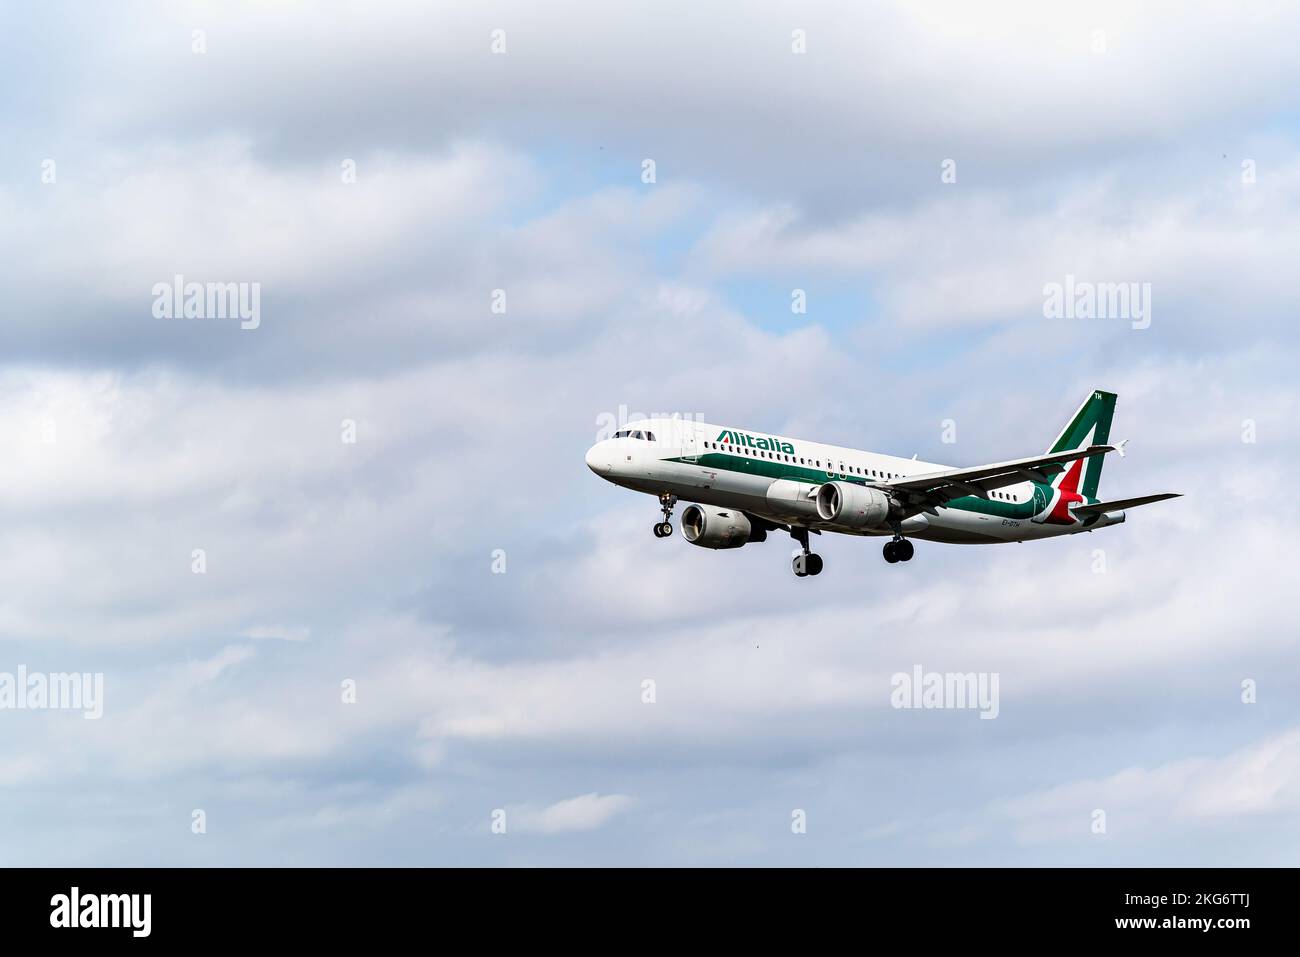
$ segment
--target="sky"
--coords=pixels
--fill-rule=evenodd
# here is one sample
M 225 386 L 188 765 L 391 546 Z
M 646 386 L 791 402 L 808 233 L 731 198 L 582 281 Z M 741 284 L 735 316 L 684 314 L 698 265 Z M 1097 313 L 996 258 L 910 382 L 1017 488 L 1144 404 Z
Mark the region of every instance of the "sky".
M 1300 652 L 1293 603 L 1297 508 L 1285 477 L 1300 465 L 1296 262 L 1300 262 L 1300 9 L 1289 3 L 709 3 L 454 2 L 44 3 L 0 11 L 0 520 L 0 864 L 21 865 L 920 866 L 924 865 L 1293 865 L 1300 854 Z M 658 504 L 592 476 L 582 456 L 612 418 L 661 413 L 965 466 L 1041 453 L 1092 389 L 1120 394 L 1112 438 L 1131 440 L 1102 476 L 1103 497 L 1184 492 L 1097 533 L 999 548 L 918 543 L 913 562 L 887 566 L 874 541 L 822 535 L 823 575 L 796 580 L 785 536 L 722 553 L 651 535 Z M 895 708 L 895 675 L 923 672 L 998 676 L 997 717 L 969 708 Z M 1068 280 L 1149 289 L 1149 322 L 1045 315 L 1045 288 Z M 158 315 L 174 277 L 258 291 L 257 321 Z M 98 717 L 87 709 L 4 706 L 3 675 L 98 675 Z

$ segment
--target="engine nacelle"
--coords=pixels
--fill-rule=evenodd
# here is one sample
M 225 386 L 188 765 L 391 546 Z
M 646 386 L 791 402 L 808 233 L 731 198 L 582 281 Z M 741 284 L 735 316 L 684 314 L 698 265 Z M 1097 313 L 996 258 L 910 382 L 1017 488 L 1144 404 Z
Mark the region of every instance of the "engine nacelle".
M 845 482 L 836 481 L 823 484 L 818 490 L 816 502 L 819 516 L 823 521 L 844 527 L 858 529 L 874 527 L 885 523 L 890 511 L 891 501 L 888 495 L 882 491 Z
M 691 504 L 682 512 L 682 529 L 684 537 L 691 544 L 714 549 L 738 548 L 751 541 L 763 541 L 766 537 L 766 531 L 753 525 L 747 516 L 738 510 L 730 508 L 725 509 L 707 505 Z
M 771 483 L 766 493 L 766 500 L 769 512 L 779 517 L 797 522 L 801 522 L 817 518 L 818 514 L 816 502 L 815 487 L 788 479 L 777 479 Z

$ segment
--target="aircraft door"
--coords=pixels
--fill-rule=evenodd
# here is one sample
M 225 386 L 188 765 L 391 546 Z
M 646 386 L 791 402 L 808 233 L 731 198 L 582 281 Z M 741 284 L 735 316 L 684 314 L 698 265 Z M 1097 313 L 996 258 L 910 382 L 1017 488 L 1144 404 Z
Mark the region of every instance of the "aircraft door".
M 694 464 L 698 462 L 699 455 L 697 438 L 693 429 L 688 428 L 684 430 L 683 439 L 683 460 L 688 463 Z

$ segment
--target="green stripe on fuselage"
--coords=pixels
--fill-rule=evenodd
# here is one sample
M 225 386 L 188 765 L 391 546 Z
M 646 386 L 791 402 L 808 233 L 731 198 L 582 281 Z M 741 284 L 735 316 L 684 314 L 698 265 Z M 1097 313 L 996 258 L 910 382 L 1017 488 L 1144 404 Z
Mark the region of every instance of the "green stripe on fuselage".
M 775 460 L 714 452 L 709 452 L 694 458 L 673 457 L 663 460 L 668 462 L 690 464 L 718 471 L 727 471 L 773 479 L 786 479 L 818 485 L 831 481 L 840 481 L 865 486 L 875 486 L 879 483 L 856 475 L 846 475 Z M 989 500 L 976 496 L 966 496 L 952 500 L 941 507 L 983 514 L 995 517 L 1028 520 L 1036 514 L 1035 503 L 1040 497 L 1036 491 L 1041 488 L 1044 492 L 1044 501 L 1051 501 L 1053 490 L 1049 485 L 1034 482 L 1035 494 L 1030 501 L 1022 503 Z

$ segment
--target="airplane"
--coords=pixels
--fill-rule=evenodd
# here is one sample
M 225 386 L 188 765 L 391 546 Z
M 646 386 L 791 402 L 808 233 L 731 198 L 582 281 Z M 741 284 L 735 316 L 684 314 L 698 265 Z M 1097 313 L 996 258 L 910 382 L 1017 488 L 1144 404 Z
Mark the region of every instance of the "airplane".
M 713 549 L 731 549 L 766 540 L 768 532 L 787 531 L 802 548 L 792 563 L 796 577 L 817 576 L 824 568 L 823 558 L 809 549 L 810 534 L 837 533 L 862 536 L 890 536 L 882 551 L 887 563 L 910 562 L 914 554 L 913 540 L 963 544 L 1021 542 L 1094 530 L 1124 523 L 1127 509 L 1181 496 L 1168 492 L 1103 501 L 1097 495 L 1105 454 L 1117 451 L 1123 458 L 1125 442 L 1108 444 L 1117 394 L 1096 390 L 1086 398 L 1044 454 L 962 469 L 882 454 L 672 417 L 645 418 L 590 447 L 585 462 L 595 474 L 617 485 L 657 496 L 664 519 L 653 526 L 656 538 L 672 536 L 672 513 L 679 500 L 690 503 L 682 513 L 683 536 L 693 545 Z

